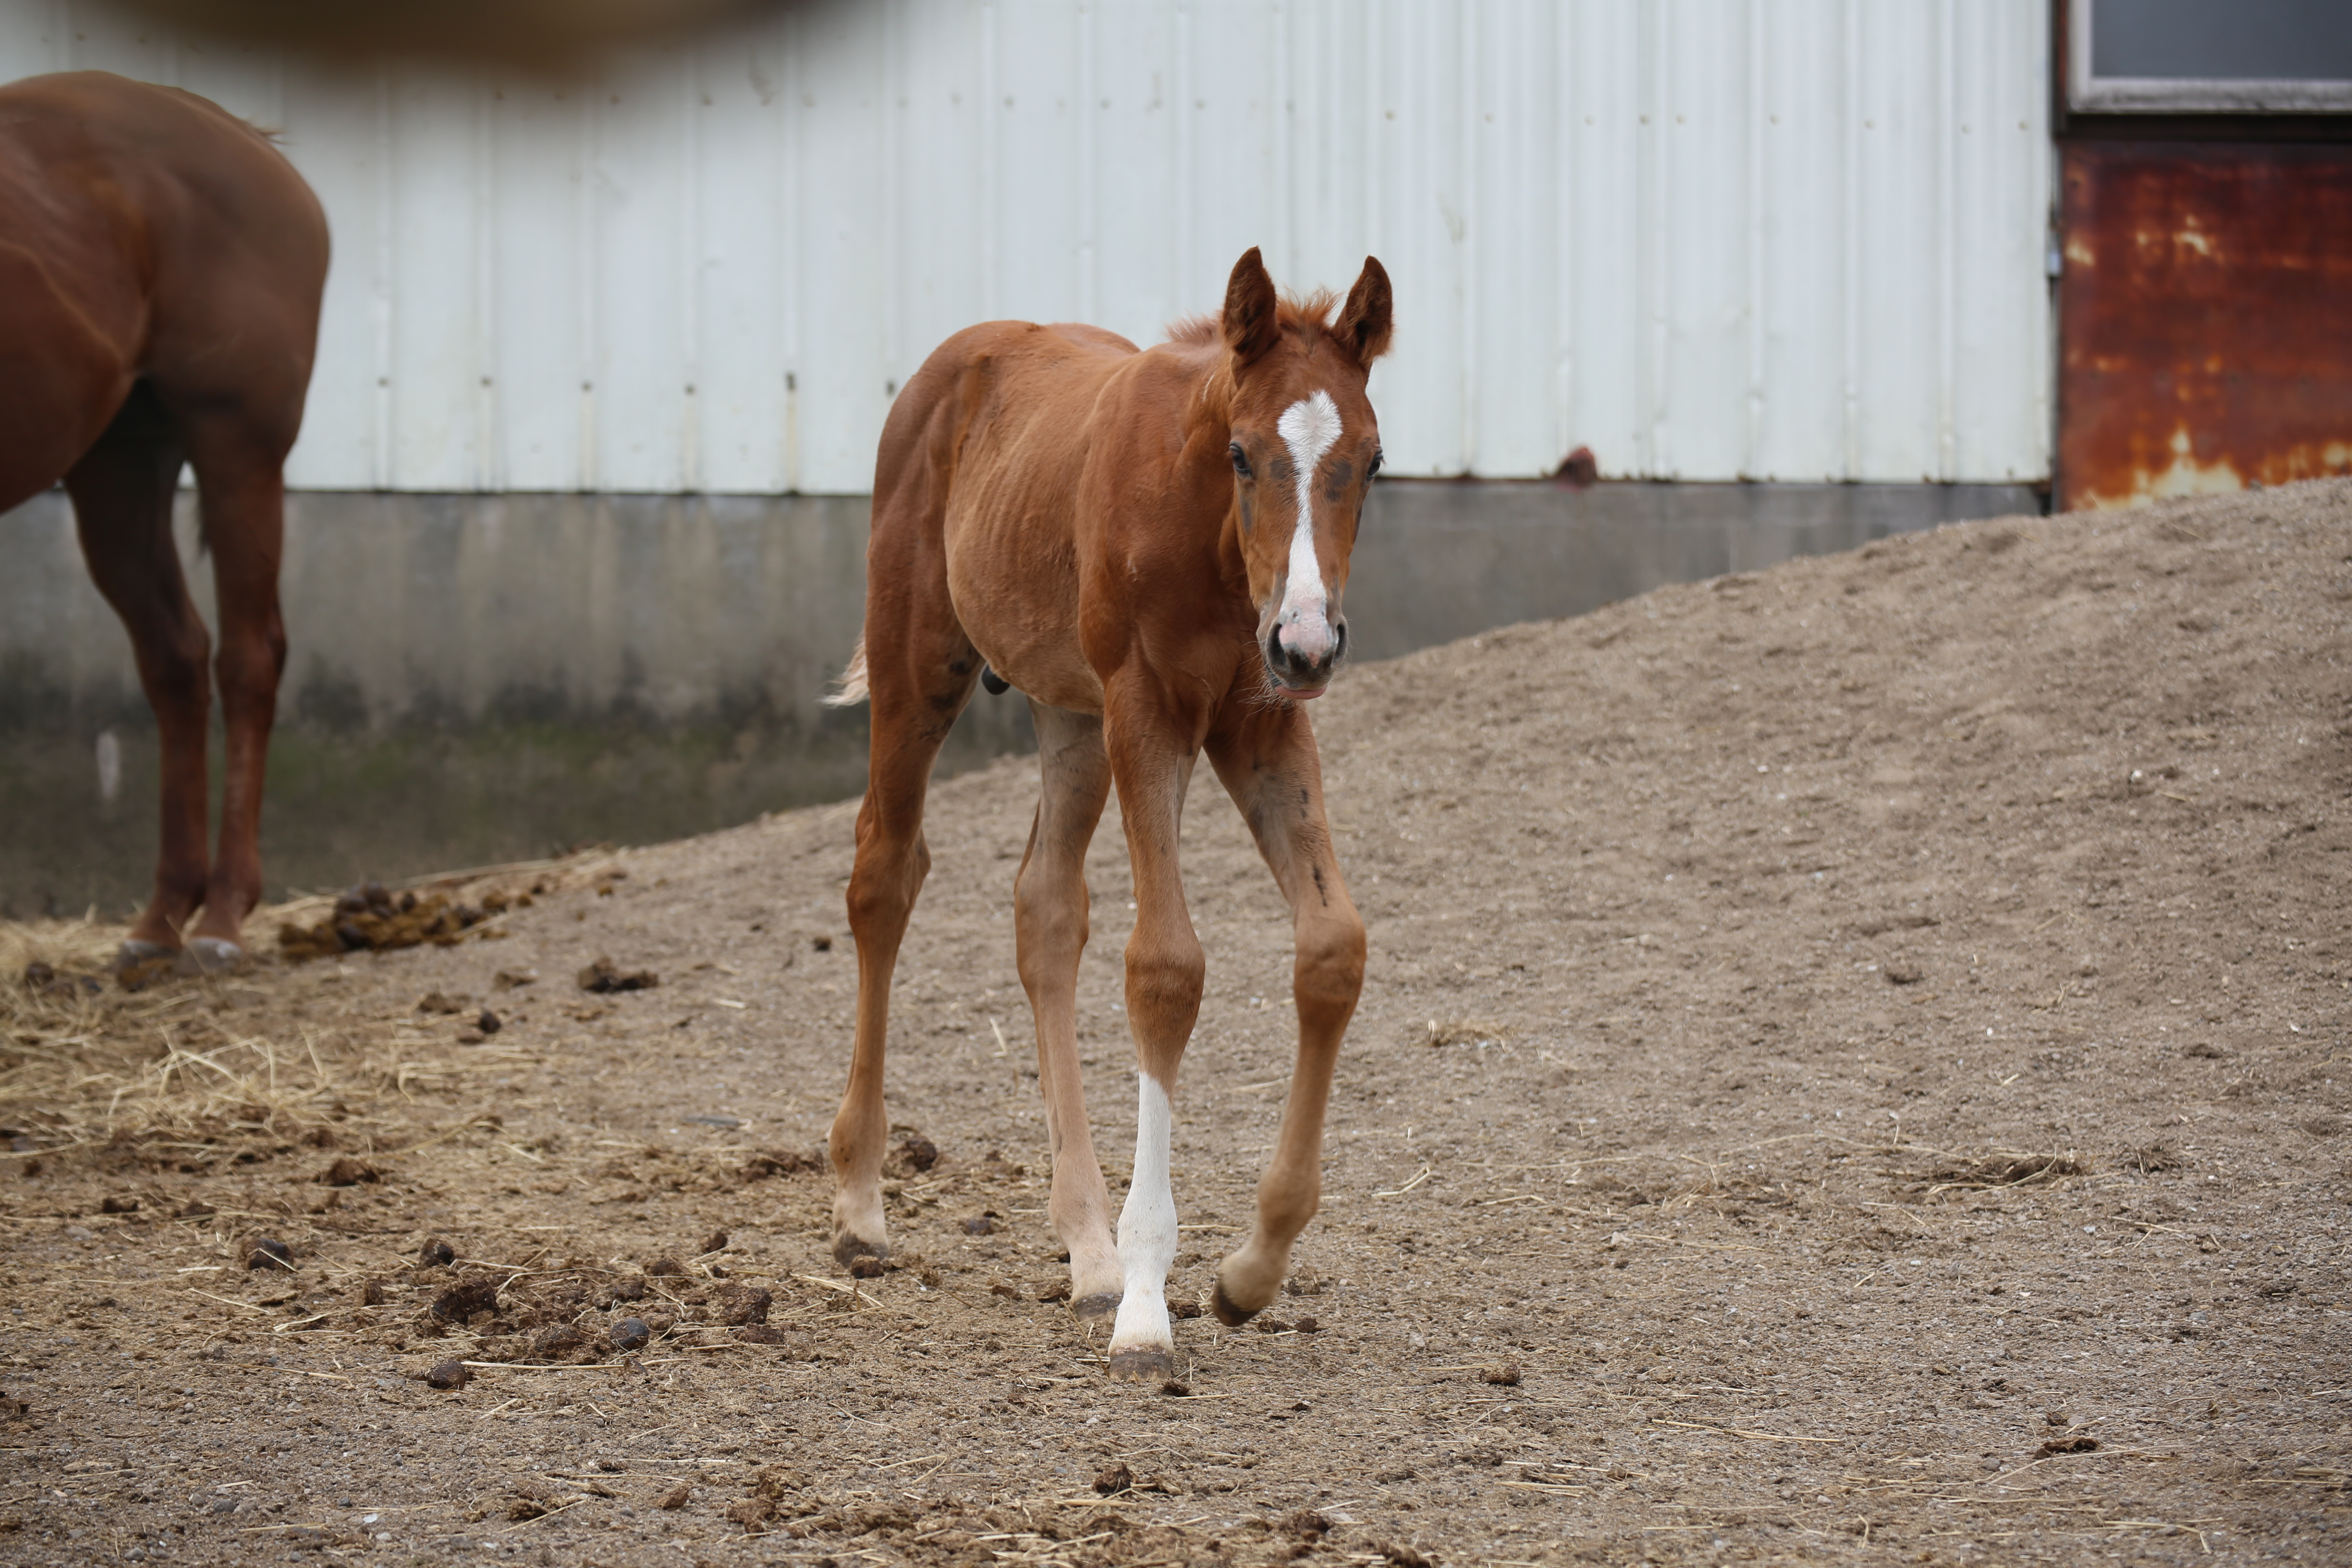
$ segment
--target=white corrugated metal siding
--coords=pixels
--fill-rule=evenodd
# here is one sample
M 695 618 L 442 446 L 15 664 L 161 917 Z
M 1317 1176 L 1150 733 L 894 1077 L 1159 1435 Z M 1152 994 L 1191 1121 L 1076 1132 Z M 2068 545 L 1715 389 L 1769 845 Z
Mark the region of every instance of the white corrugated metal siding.
M 1397 285 L 1398 345 L 1374 381 L 1392 472 L 1529 477 L 1589 444 L 1606 476 L 1678 479 L 2028 480 L 2049 473 L 2051 362 L 2044 252 L 2050 195 L 2046 0 L 921 0 L 806 5 L 691 46 L 648 49 L 574 87 L 389 66 L 341 71 L 260 50 L 176 41 L 92 5 L 0 0 L 0 78 L 94 66 L 187 87 L 274 127 L 327 205 L 337 249 L 309 420 L 289 479 L 319 489 L 864 491 L 889 396 L 940 338 L 988 317 L 1096 321 L 1148 343 L 1174 315 L 1214 308 L 1235 256 L 1257 243 L 1285 285 L 1347 287 L 1367 251 L 1382 257 Z

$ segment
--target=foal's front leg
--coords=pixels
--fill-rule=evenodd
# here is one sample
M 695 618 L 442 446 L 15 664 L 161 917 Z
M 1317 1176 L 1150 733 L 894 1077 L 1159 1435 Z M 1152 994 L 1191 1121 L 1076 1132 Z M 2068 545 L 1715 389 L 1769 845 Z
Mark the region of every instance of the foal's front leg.
M 1360 993 L 1366 957 L 1366 931 L 1340 878 L 1325 815 L 1318 756 L 1306 714 L 1293 705 L 1254 714 L 1236 734 L 1210 741 L 1210 756 L 1293 910 L 1295 938 L 1294 991 L 1299 1020 L 1299 1046 L 1276 1152 L 1259 1184 L 1257 1223 L 1248 1242 L 1222 1262 L 1213 1304 L 1218 1318 L 1229 1326 L 1244 1322 L 1271 1304 L 1287 1269 L 1292 1245 L 1319 1206 L 1321 1151 L 1326 1108 L 1339 1047 Z
M 1143 1382 L 1162 1382 L 1174 1373 L 1173 1345 L 1165 1299 L 1166 1280 L 1174 1258 L 1179 1231 L 1170 1177 L 1173 1093 L 1181 1056 L 1197 1019 L 1205 970 L 1205 956 L 1189 919 L 1179 869 L 1178 841 L 1184 791 L 1196 753 L 1189 738 L 1169 732 L 1164 721 L 1113 720 L 1108 746 L 1135 883 L 1138 920 L 1126 952 L 1126 1002 L 1139 1061 L 1138 1134 L 1130 1185 L 1118 1226 L 1118 1253 L 1125 1282 L 1108 1353 L 1112 1376 Z
M 1089 901 L 1083 862 L 1111 784 L 1100 718 L 1030 702 L 1039 744 L 1041 797 L 1030 840 L 1014 886 L 1018 966 L 1036 1025 L 1041 1093 L 1045 1107 L 1052 1155 L 1050 1215 L 1055 1233 L 1070 1253 L 1074 1313 L 1095 1321 L 1111 1314 L 1121 1301 L 1122 1267 L 1111 1233 L 1109 1199 L 1088 1126 L 1076 1036 L 1076 991 L 1080 961 L 1087 939 Z

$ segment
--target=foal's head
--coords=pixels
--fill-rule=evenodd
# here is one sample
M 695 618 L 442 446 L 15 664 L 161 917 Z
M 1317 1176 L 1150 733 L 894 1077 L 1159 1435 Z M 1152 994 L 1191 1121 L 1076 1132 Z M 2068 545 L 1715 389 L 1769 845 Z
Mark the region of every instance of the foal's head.
M 1232 462 L 1250 592 L 1260 611 L 1256 640 L 1275 690 L 1301 700 L 1322 693 L 1346 650 L 1347 630 L 1340 605 L 1363 501 L 1382 458 L 1376 420 L 1365 390 L 1370 367 L 1389 345 L 1391 300 L 1389 279 L 1378 260 L 1369 257 L 1335 323 L 1328 293 L 1301 303 L 1279 300 L 1258 250 L 1254 247 L 1235 265 L 1221 318 L 1233 385 L 1228 455 Z

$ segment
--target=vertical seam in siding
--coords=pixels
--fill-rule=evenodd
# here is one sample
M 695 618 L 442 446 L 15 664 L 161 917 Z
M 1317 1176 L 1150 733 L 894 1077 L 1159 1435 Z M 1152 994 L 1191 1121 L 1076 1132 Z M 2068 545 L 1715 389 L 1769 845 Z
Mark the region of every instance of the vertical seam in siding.
M 1747 191 L 1748 297 L 1747 342 L 1748 369 L 1746 446 L 1740 477 L 1748 481 L 1762 478 L 1764 430 L 1765 305 L 1767 298 L 1765 216 L 1767 192 L 1765 55 L 1765 0 L 1750 0 L 1745 16 L 1748 62 L 1746 124 L 1748 142 Z
M 801 142 L 798 132 L 803 81 L 801 29 L 798 16 L 788 9 L 779 16 L 784 54 L 778 66 L 782 87 L 778 124 L 779 208 L 776 226 L 781 296 L 778 323 L 784 389 L 781 489 L 797 495 L 802 488 L 800 430 L 800 226 L 794 220 L 799 199 Z
M 1296 188 L 1289 107 L 1291 89 L 1290 17 L 1281 0 L 1276 0 L 1271 9 L 1267 117 L 1273 163 L 1276 221 L 1272 242 L 1271 268 L 1278 278 L 1288 279 L 1296 288 L 1298 264 L 1295 220 L 1297 195 Z
M 982 315 L 992 320 L 1004 314 L 1000 261 L 1001 225 L 999 216 L 1000 173 L 1000 89 L 998 58 L 998 12 L 995 4 L 984 4 L 980 7 L 982 89 L 979 162 L 981 277 Z
M 488 493 L 503 488 L 504 474 L 497 446 L 498 400 L 503 392 L 495 373 L 499 321 L 496 309 L 497 248 L 496 218 L 494 85 L 487 79 L 475 85 L 475 246 L 474 265 L 475 331 L 474 338 L 476 426 L 473 482 L 478 492 Z
M 374 70 L 375 104 L 374 213 L 376 223 L 371 309 L 376 375 L 373 402 L 374 426 L 373 488 L 380 491 L 394 489 L 395 475 L 393 456 L 393 398 L 392 377 L 394 283 L 393 236 L 395 215 L 393 160 L 394 139 L 391 65 L 380 59 Z
M 1561 457 L 1574 448 L 1578 362 L 1576 289 L 1578 251 L 1572 220 L 1581 205 L 1573 179 L 1577 169 L 1574 143 L 1577 104 L 1569 89 L 1573 79 L 1570 39 L 1575 35 L 1565 8 L 1555 8 L 1551 67 L 1557 89 L 1551 94 L 1554 107 L 1554 447 Z
M 1643 148 L 1647 163 L 1642 195 L 1646 209 L 1638 224 L 1647 248 L 1642 283 L 1647 297 L 1643 319 L 1642 411 L 1646 450 L 1645 473 L 1651 479 L 1671 479 L 1673 470 L 1666 428 L 1668 416 L 1667 355 L 1670 330 L 1670 227 L 1666 214 L 1670 175 L 1669 143 L 1664 126 L 1671 106 L 1669 52 L 1664 36 L 1663 0 L 1644 0 L 1641 79 L 1647 108 L 1641 117 Z
M 1843 453 L 1841 479 L 1852 483 L 1861 479 L 1861 447 L 1859 376 L 1862 252 L 1861 151 L 1862 90 L 1860 59 L 1861 8 L 1865 0 L 1843 0 Z
M 1937 0 L 1938 96 L 1938 177 L 1937 241 L 1938 256 L 1937 480 L 1949 483 L 1957 470 L 1957 217 L 1958 143 L 1957 20 L 1954 0 Z
M 580 383 L 577 482 L 579 491 L 592 494 L 604 489 L 595 385 L 599 371 L 598 348 L 600 234 L 596 216 L 601 122 L 600 90 L 593 80 L 581 89 L 578 150 L 579 179 L 575 204 Z
M 1454 471 L 1474 473 L 1478 459 L 1477 385 L 1481 358 L 1479 352 L 1483 301 L 1480 270 L 1483 249 L 1479 227 L 1484 216 L 1478 199 L 1486 153 L 1480 128 L 1482 18 L 1483 5 L 1475 0 L 1456 13 L 1457 89 L 1461 97 L 1457 163 L 1462 237 L 1456 260 L 1461 279 L 1459 451 Z
M 1077 319 L 1092 322 L 1097 315 L 1098 109 L 1096 70 L 1094 18 L 1092 7 L 1082 0 L 1076 8 L 1074 47 L 1078 73 L 1075 104 L 1076 211 L 1078 233 L 1072 260 L 1077 286 Z
M 899 176 L 898 161 L 903 143 L 899 102 L 904 50 L 897 46 L 905 7 L 885 1 L 877 9 L 877 31 L 879 54 L 876 130 L 877 145 L 877 195 L 878 201 L 879 276 L 883 286 L 879 307 L 879 349 L 885 388 L 881 416 L 886 419 L 900 374 L 905 274 L 899 207 L 906 184 Z M 870 383 L 858 393 L 861 404 L 870 395 Z
M 701 395 L 701 341 L 704 241 L 701 230 L 702 129 L 700 51 L 691 41 L 679 44 L 685 116 L 678 141 L 680 173 L 678 237 L 674 254 L 678 258 L 679 352 L 676 373 L 681 384 L 677 482 L 683 493 L 698 493 L 703 486 Z
M 2036 391 L 2039 403 L 2033 426 L 2042 449 L 2032 454 L 2034 468 L 2050 480 L 2053 504 L 2058 493 L 2058 382 L 2061 367 L 2060 318 L 2056 307 L 2058 280 L 2048 277 L 2046 259 L 2035 271 L 2037 292 L 2030 297 L 2038 300 L 2042 374 Z M 2052 238 L 2059 233 L 2057 205 L 2062 195 L 2061 153 L 2045 121 L 2042 136 L 2029 138 L 2028 168 L 2036 185 L 2034 205 L 2042 219 L 2034 247 L 2037 257 L 2044 257 Z M 2047 0 L 2032 6 L 2036 29 L 2028 44 L 2037 60 L 2032 81 L 2033 110 L 2028 121 L 2049 115 L 2054 89 L 2051 51 L 2042 41 L 2053 37 Z
M 1193 309 L 1187 289 L 1195 262 L 1194 190 L 1192 90 L 1190 64 L 1192 45 L 1190 9 L 1181 0 L 1172 5 L 1171 34 L 1175 57 L 1172 65 L 1171 128 L 1175 185 L 1173 195 L 1175 266 L 1171 297 L 1179 311 Z

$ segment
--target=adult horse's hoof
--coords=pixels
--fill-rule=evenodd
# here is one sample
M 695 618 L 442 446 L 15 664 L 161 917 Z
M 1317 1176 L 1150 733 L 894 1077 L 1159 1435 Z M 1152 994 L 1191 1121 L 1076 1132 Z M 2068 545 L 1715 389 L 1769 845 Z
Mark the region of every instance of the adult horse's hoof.
M 1104 1291 L 1093 1293 L 1074 1300 L 1070 1308 L 1075 1316 L 1083 1321 L 1095 1321 L 1114 1316 L 1122 1300 L 1122 1293 Z
M 1175 1371 L 1172 1352 L 1169 1348 L 1148 1345 L 1112 1352 L 1109 1360 L 1109 1373 L 1113 1379 L 1157 1385 L 1171 1379 Z
M 1239 1327 L 1256 1316 L 1262 1308 L 1244 1309 L 1234 1303 L 1227 1294 L 1223 1281 L 1219 1280 L 1215 1285 L 1211 1304 L 1213 1314 L 1222 1324 L 1228 1327 Z
M 870 1242 L 858 1237 L 855 1233 L 845 1230 L 837 1234 L 832 1244 L 832 1253 L 837 1262 L 845 1269 L 861 1258 L 870 1258 L 878 1260 L 886 1259 L 890 1254 L 887 1242 Z
M 120 974 L 160 960 L 177 961 L 181 951 L 156 943 L 135 940 L 125 940 L 119 947 L 110 965 L 110 972 Z
M 219 974 L 233 973 L 248 965 L 250 957 L 238 943 L 224 939 L 206 937 L 197 937 L 191 940 L 177 960 L 176 967 L 182 973 Z

